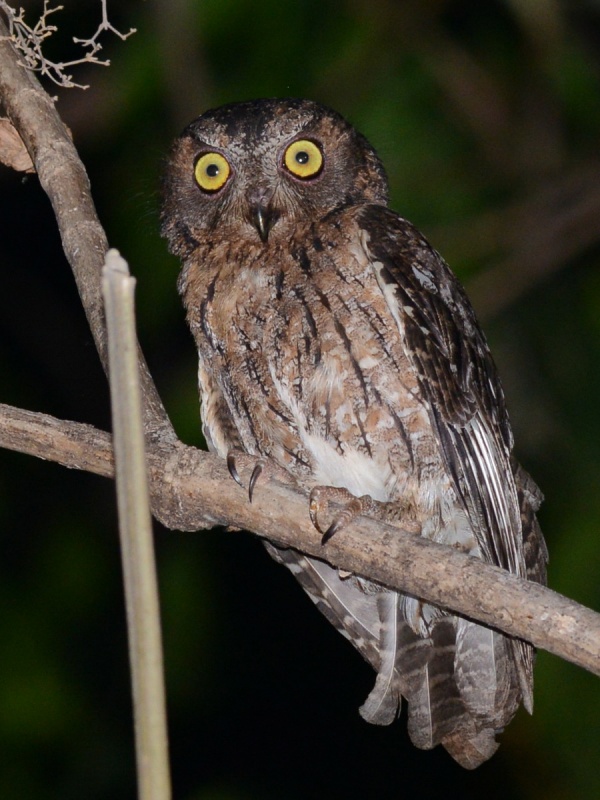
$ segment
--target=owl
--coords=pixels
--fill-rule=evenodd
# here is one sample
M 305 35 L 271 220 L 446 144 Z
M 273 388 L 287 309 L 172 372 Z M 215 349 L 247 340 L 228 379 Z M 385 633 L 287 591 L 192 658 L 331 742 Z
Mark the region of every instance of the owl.
M 241 450 L 288 473 L 299 487 L 311 492 L 310 518 L 328 536 L 341 536 L 351 516 L 363 510 L 525 578 L 545 583 L 547 552 L 535 514 L 542 500 L 538 487 L 512 456 L 513 438 L 497 371 L 468 299 L 449 267 L 413 225 L 388 208 L 388 184 L 381 161 L 368 141 L 337 113 L 310 100 L 270 99 L 231 104 L 205 113 L 183 130 L 169 157 L 163 181 L 162 233 L 183 265 L 178 285 L 198 352 L 202 426 L 208 447 L 228 461 L 235 478 L 235 452 Z M 377 673 L 374 687 L 359 712 L 370 723 L 389 724 L 398 716 L 403 696 L 408 704 L 408 730 L 414 745 L 427 749 L 440 743 L 463 767 L 474 768 L 494 754 L 497 736 L 522 704 L 532 712 L 533 647 L 439 607 L 334 568 L 316 558 L 267 543 L 268 552 L 290 570 L 326 618 L 355 646 Z M 329 526 L 323 522 L 331 496 L 345 503 Z

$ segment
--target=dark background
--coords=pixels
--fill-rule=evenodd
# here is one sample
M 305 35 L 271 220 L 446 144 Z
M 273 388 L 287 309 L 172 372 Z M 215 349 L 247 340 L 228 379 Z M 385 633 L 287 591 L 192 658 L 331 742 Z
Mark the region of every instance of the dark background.
M 505 384 L 520 458 L 547 494 L 540 518 L 551 550 L 550 585 L 585 604 L 600 608 L 600 157 L 600 3 L 592 1 L 368 0 L 151 0 L 109 4 L 110 19 L 120 30 L 139 29 L 126 43 L 107 33 L 102 40 L 111 67 L 74 67 L 70 72 L 90 90 L 61 90 L 49 84 L 89 171 L 94 196 L 111 245 L 120 249 L 136 276 L 140 339 L 163 398 L 181 439 L 200 446 L 195 359 L 175 286 L 178 268 L 158 234 L 158 184 L 162 158 L 184 124 L 212 105 L 264 96 L 305 96 L 326 103 L 347 116 L 376 145 L 391 175 L 392 206 L 419 226 L 464 280 L 483 322 Z M 584 799 L 600 797 L 600 685 L 596 678 L 543 652 L 538 655 L 534 716 L 521 711 L 502 737 L 498 755 L 472 774 L 462 770 L 441 750 L 418 752 L 407 740 L 404 721 L 383 730 L 365 724 L 356 713 L 375 677 L 350 646 L 321 618 L 286 571 L 267 558 L 258 540 L 247 534 L 169 532 L 155 526 L 163 609 L 174 797 L 183 800 L 260 800 L 264 798 L 423 798 Z M 136 791 L 127 654 L 113 484 L 14 452 L 0 451 L 0 797 L 13 798 L 132 798 Z M 35 178 L 0 170 L 0 402 L 110 428 L 108 392 L 47 201 Z M 51 20 L 61 28 L 47 43 L 48 58 L 66 60 L 74 49 L 69 37 L 93 34 L 100 17 L 99 1 L 68 2 Z M 41 2 L 27 4 L 32 21 Z

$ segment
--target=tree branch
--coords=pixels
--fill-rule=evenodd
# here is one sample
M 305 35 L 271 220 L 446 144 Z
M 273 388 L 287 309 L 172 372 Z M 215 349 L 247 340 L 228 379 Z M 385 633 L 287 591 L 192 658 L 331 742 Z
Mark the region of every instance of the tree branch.
M 248 530 L 283 546 L 290 546 L 346 570 L 452 610 L 522 639 L 600 675 L 600 614 L 593 611 L 538 584 L 525 581 L 509 573 L 449 548 L 362 516 L 324 546 L 309 518 L 307 495 L 275 479 L 262 478 L 251 505 L 245 492 L 229 477 L 224 460 L 180 443 L 172 446 L 154 442 L 147 451 L 153 513 L 169 528 L 193 530 L 221 525 Z M 113 474 L 111 436 L 90 426 L 0 405 L 0 446 L 57 461 L 65 466 L 88 470 L 111 478 Z M 240 456 L 238 463 L 242 475 L 250 473 L 254 458 Z
M 107 342 L 101 288 L 101 272 L 108 245 L 105 233 L 98 219 L 91 195 L 88 176 L 75 148 L 68 130 L 57 113 L 51 98 L 43 89 L 33 74 L 26 70 L 12 44 L 5 24 L 0 18 L 0 95 L 4 107 L 12 123 L 19 133 L 34 163 L 41 184 L 50 199 L 57 221 L 65 254 L 73 271 L 79 292 L 103 367 L 107 371 Z M 173 441 L 176 437 L 143 357 L 140 352 L 140 377 L 143 395 L 145 428 L 147 435 Z

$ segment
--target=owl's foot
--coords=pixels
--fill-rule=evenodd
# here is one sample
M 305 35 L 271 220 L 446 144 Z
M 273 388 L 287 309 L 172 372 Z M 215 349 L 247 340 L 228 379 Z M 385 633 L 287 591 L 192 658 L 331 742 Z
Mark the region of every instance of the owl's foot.
M 254 491 L 257 481 L 265 469 L 267 462 L 265 458 L 259 458 L 254 465 L 248 484 L 248 499 L 252 503 Z M 239 455 L 238 451 L 232 450 L 227 455 L 227 465 L 229 473 L 239 486 L 246 488 L 242 480 L 237 469 L 237 459 Z
M 268 457 L 250 455 L 238 449 L 229 451 L 226 458 L 227 467 L 231 476 L 241 488 L 246 489 L 246 484 L 239 473 L 251 470 L 247 488 L 249 501 L 252 502 L 256 486 L 260 478 L 275 479 L 286 485 L 295 485 L 289 473 Z
M 372 512 L 377 504 L 375 500 L 368 495 L 357 497 L 344 488 L 328 486 L 318 486 L 312 489 L 309 499 L 309 513 L 312 523 L 322 536 L 322 544 L 326 544 L 336 533 L 346 526 L 357 516 L 361 514 Z M 335 514 L 331 522 L 324 530 L 320 523 L 319 518 L 327 508 L 331 501 L 342 506 Z

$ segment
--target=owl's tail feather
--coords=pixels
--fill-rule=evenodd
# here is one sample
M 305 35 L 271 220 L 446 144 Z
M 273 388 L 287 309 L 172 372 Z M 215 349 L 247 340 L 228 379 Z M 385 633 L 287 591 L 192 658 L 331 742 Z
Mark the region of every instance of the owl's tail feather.
M 521 696 L 520 683 L 513 646 L 514 642 L 497 632 L 462 618 L 457 618 L 455 669 L 455 679 L 461 697 L 468 711 L 478 719 L 485 720 L 492 728 L 501 729 L 506 726 L 518 708 Z
M 422 639 L 406 624 L 401 637 L 405 647 L 398 652 L 397 669 L 402 676 L 403 694 L 407 697 L 409 715 L 408 730 L 414 745 L 427 750 L 441 743 L 452 757 L 465 768 L 473 769 L 491 757 L 498 747 L 495 736 L 508 724 L 517 709 L 521 696 L 519 681 L 516 673 L 511 642 L 504 636 L 475 623 L 455 617 L 447 616 L 435 622 L 428 639 Z M 413 656 L 406 657 L 412 649 Z
M 409 706 L 408 732 L 413 743 L 420 748 L 429 749 L 440 743 L 456 729 L 458 722 L 464 713 L 464 708 L 454 679 L 455 632 L 452 618 L 448 617 L 440 620 L 433 628 L 429 638 L 423 640 L 407 625 L 403 626 L 403 639 L 414 654 L 407 665 L 406 656 L 400 651 L 398 655 L 398 669 L 405 681 L 405 691 Z
M 376 602 L 380 618 L 379 663 L 376 684 L 359 712 L 366 721 L 377 724 L 389 724 L 397 717 L 402 695 L 408 700 L 408 732 L 415 746 L 429 750 L 440 743 L 462 767 L 473 769 L 492 756 L 498 746 L 495 737 L 511 719 L 519 704 L 521 692 L 515 664 L 512 641 L 503 635 L 475 623 L 449 615 L 439 616 L 432 625 L 428 636 L 416 631 L 405 620 L 402 613 L 402 601 L 395 592 L 383 592 L 370 597 Z
M 399 610 L 398 595 L 394 592 L 379 592 L 376 596 L 377 608 L 380 620 L 380 632 L 379 645 L 380 663 L 374 688 L 370 693 L 365 702 L 359 709 L 361 716 L 369 723 L 384 725 L 392 723 L 399 714 L 401 705 L 401 689 L 396 664 L 398 644 L 399 622 L 398 623 Z

